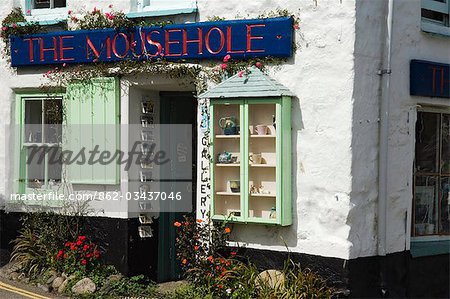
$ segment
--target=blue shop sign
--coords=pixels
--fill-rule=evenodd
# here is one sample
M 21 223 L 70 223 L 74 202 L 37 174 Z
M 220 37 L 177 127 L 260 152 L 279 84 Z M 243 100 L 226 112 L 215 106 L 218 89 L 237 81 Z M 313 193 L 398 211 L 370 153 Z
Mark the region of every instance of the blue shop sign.
M 274 18 L 192 23 L 188 24 L 169 25 L 162 27 L 141 27 L 120 30 L 112 29 L 68 31 L 11 37 L 11 65 L 15 67 L 20 66 L 70 64 L 82 63 L 111 62 L 126 60 L 155 60 L 162 57 L 171 61 L 211 59 L 221 59 L 228 54 L 234 59 L 241 59 L 271 56 L 276 57 L 288 57 L 292 56 L 293 36 L 293 19 L 288 17 Z
M 435 97 L 450 98 L 450 65 L 446 64 L 417 60 L 412 60 L 410 64 L 410 95 L 422 96 Z

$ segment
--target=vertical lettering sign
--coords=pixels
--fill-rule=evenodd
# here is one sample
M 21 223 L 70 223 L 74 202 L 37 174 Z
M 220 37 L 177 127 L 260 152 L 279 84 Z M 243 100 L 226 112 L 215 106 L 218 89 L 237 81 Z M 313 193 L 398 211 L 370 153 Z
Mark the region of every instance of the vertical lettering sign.
M 110 62 L 125 60 L 150 60 L 162 57 L 172 61 L 181 60 L 220 59 L 229 54 L 236 59 L 241 59 L 266 56 L 281 57 L 288 57 L 292 56 L 293 30 L 293 18 L 282 17 L 276 18 L 195 23 L 175 25 L 169 25 L 162 27 L 142 27 L 120 30 L 112 29 L 69 31 L 23 36 L 11 36 L 11 66 L 53 65 L 77 63 Z
M 446 64 L 417 60 L 412 60 L 410 64 L 410 95 L 435 97 L 450 98 L 450 65 Z

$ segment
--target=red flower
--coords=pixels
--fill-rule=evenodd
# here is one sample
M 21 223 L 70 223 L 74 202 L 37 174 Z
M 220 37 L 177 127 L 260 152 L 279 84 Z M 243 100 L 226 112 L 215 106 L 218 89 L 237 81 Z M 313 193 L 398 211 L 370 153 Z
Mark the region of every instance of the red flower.
M 13 23 L 12 26 L 13 28 L 17 28 L 17 24 L 15 23 Z
M 225 229 L 225 233 L 230 233 L 231 231 L 231 229 L 227 227 Z
M 63 257 L 65 259 L 69 256 L 66 254 L 64 254 Z
M 72 244 L 70 247 L 70 250 L 74 251 L 78 249 L 78 247 L 76 247 L 76 246 Z
M 27 15 L 30 15 L 31 14 L 31 10 L 28 9 L 26 12 Z
M 87 251 L 89 249 L 89 245 L 84 245 L 83 247 L 83 251 Z
M 112 8 L 114 6 L 111 4 L 107 7 Z
M 230 253 L 233 258 L 236 254 L 236 251 L 235 253 L 234 251 Z
M 261 68 L 262 67 L 262 63 L 260 62 L 256 62 L 255 66 L 258 68 Z
M 64 255 L 62 254 L 64 254 L 62 250 L 59 250 L 57 255 L 57 259 L 62 258 L 60 257 Z
M 246 72 L 243 70 L 239 72 L 238 75 L 239 77 L 243 77 L 243 74 Z
M 194 246 L 195 251 L 196 250 L 200 249 L 199 248 L 198 244 L 197 246 Z
M 88 253 L 87 255 L 86 253 L 86 258 L 90 258 L 94 255 L 92 253 Z
M 221 65 L 221 69 L 223 69 L 223 70 L 227 68 L 227 64 L 226 63 L 222 63 Z
M 87 262 L 84 258 L 81 262 L 82 265 L 86 265 L 87 263 Z
M 3 29 L 1 30 L 6 31 L 7 29 L 7 27 L 5 26 L 1 28 Z
M 68 10 L 68 15 L 71 15 L 72 14 L 72 10 Z
M 182 262 L 183 265 L 186 265 L 187 263 L 187 259 L 183 259 Z
M 174 225 L 176 227 L 180 227 L 182 224 L 179 222 L 175 222 Z
M 211 262 L 213 262 L 213 257 L 211 255 L 207 257 L 207 260 Z
M 77 247 L 78 246 L 82 245 L 83 242 L 80 240 L 79 239 L 76 243 Z
M 299 28 L 299 23 L 298 25 L 297 23 L 293 25 L 293 28 L 296 30 L 300 29 Z
M 202 223 L 204 221 L 201 219 L 197 219 L 196 222 L 198 223 Z
M 94 253 L 94 255 L 96 259 L 100 258 L 100 252 L 97 250 L 95 250 Z
M 68 247 L 72 245 L 72 242 L 67 241 L 65 244 L 65 247 Z M 50 74 L 50 71 L 48 71 L 47 74 Z
M 223 287 L 220 283 L 218 286 L 221 290 Z
M 86 240 L 86 236 L 83 235 L 78 237 L 78 241 L 80 241 L 84 242 Z
M 223 58 L 223 62 L 227 63 L 231 58 L 232 57 L 228 54 Z

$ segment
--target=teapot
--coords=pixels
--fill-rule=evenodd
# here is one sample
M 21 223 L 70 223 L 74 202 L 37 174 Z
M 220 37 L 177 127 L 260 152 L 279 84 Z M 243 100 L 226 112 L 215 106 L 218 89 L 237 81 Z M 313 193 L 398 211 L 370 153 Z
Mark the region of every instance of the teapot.
M 223 117 L 219 119 L 219 127 L 222 128 L 225 135 L 236 135 L 238 131 L 237 128 L 237 120 L 235 117 L 231 116 L 227 117 Z

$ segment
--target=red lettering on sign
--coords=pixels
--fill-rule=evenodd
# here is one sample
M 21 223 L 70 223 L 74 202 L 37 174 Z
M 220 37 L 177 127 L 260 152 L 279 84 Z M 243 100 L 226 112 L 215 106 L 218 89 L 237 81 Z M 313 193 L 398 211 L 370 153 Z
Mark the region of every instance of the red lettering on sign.
M 187 37 L 187 30 L 185 29 L 183 29 L 183 55 L 188 55 L 187 50 L 187 44 L 190 43 L 198 43 L 198 54 L 200 55 L 204 53 L 202 52 L 203 46 L 203 32 L 201 28 L 197 28 L 198 32 L 198 39 L 188 40 Z
M 73 58 L 65 58 L 64 55 L 64 51 L 68 50 L 72 50 L 75 48 L 73 47 L 64 47 L 64 39 L 70 39 L 74 38 L 73 34 L 72 36 L 59 36 L 59 44 L 60 61 L 71 61 L 76 60 L 72 57 Z
M 181 56 L 181 53 L 170 53 L 170 45 L 173 44 L 179 44 L 180 42 L 179 40 L 171 41 L 170 38 L 170 33 L 179 32 L 181 32 L 181 29 L 168 29 L 170 30 L 165 30 L 165 52 L 166 56 Z
M 89 50 L 91 50 L 97 59 L 100 57 L 99 51 L 96 49 L 91 40 L 89 36 L 87 34 L 86 39 L 86 59 L 89 59 L 90 55 L 89 56 L 90 52 Z
M 225 41 L 225 37 L 223 32 L 221 29 L 217 27 L 214 27 L 209 30 L 208 31 L 205 36 L 205 41 L 206 49 L 212 54 L 217 54 L 221 52 L 224 46 Z M 220 45 L 218 49 L 214 51 L 214 50 L 211 49 L 210 40 L 210 36 L 213 31 L 217 31 L 219 33 L 220 39 Z
M 247 27 L 247 51 L 245 51 L 249 53 L 264 52 L 264 50 L 262 49 L 252 49 L 251 46 L 251 41 L 254 40 L 261 40 L 264 38 L 261 36 L 252 36 L 252 32 L 251 34 L 252 28 L 263 27 L 265 27 L 265 24 L 255 24 L 253 25 L 246 25 Z
M 151 45 L 155 46 L 157 49 L 157 51 L 153 54 L 149 53 L 148 55 L 151 57 L 159 56 L 162 51 L 162 47 L 161 43 L 158 42 L 153 40 L 151 37 L 151 34 L 154 33 L 160 34 L 160 32 L 156 30 L 154 30 L 148 33 L 146 38 L 148 43 Z
M 128 36 L 124 33 L 119 33 L 115 35 L 112 41 L 112 50 L 114 55 L 119 58 L 125 58 L 127 55 L 130 48 L 130 44 L 128 38 Z M 118 37 L 122 37 L 124 39 L 125 45 L 125 52 L 124 50 L 122 54 L 119 54 L 117 51 L 117 39 Z
M 141 50 L 140 54 L 137 54 L 135 50 L 137 44 L 137 40 L 135 40 L 134 35 L 134 33 L 131 33 L 131 35 L 130 40 L 132 41 L 131 46 L 131 51 L 133 56 L 137 58 L 139 58 L 146 52 L 145 45 L 145 39 L 144 35 L 145 35 L 142 31 L 140 34 L 140 38 Z
M 29 60 L 30 62 L 34 62 L 34 46 L 33 41 L 39 41 L 39 38 L 28 38 L 24 39 L 24 41 L 28 41 L 29 43 Z
M 53 47 L 48 48 L 44 48 L 44 40 L 43 38 L 39 38 L 40 48 L 40 60 L 43 61 L 45 60 L 44 53 L 48 51 L 53 51 L 53 56 L 54 56 L 53 60 L 56 61 L 58 60 L 57 41 L 56 37 L 52 37 L 53 43 Z
M 111 57 L 111 39 L 109 35 L 106 39 L 106 45 L 107 55 L 107 59 L 111 59 L 112 55 Z
M 442 95 L 444 93 L 445 83 L 447 82 L 449 82 L 445 80 L 445 70 L 444 68 L 432 66 L 433 67 L 429 67 L 432 69 L 432 89 L 433 93 L 436 93 L 437 85 L 437 79 L 438 77 L 440 82 L 439 87 L 439 91 Z
M 243 50 L 232 50 L 232 30 L 231 26 L 227 26 L 227 53 L 232 54 L 241 53 L 245 53 L 245 51 Z

